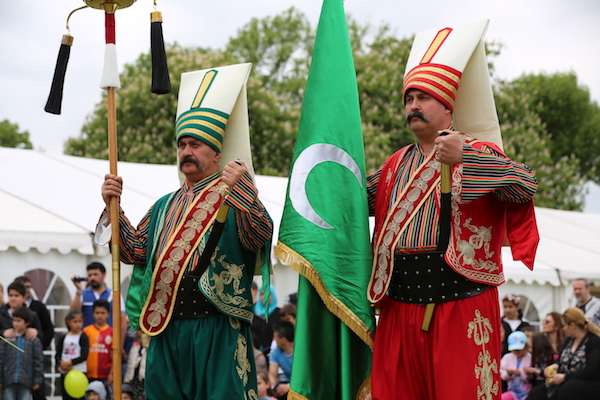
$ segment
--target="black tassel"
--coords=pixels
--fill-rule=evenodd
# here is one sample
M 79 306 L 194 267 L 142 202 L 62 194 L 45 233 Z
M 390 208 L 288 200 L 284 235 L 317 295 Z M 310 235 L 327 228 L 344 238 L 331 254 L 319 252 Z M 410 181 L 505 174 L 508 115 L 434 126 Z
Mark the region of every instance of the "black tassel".
M 60 48 L 50 92 L 46 105 L 44 109 L 46 112 L 58 115 L 61 115 L 61 108 L 65 76 L 71 48 L 73 41 L 73 36 L 69 35 L 63 35 Z
M 151 12 L 151 46 L 152 68 L 152 85 L 151 89 L 152 93 L 161 94 L 165 94 L 170 93 L 171 89 L 170 81 L 165 50 L 162 27 L 162 14 L 157 11 Z

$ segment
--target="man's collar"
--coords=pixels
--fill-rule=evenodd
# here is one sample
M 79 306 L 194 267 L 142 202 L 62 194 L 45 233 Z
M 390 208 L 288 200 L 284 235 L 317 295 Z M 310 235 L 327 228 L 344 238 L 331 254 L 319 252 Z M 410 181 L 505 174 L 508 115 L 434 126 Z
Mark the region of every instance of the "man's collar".
M 219 172 L 218 171 L 213 174 L 200 181 L 193 185 L 193 191 L 195 192 L 200 190 L 204 188 L 207 184 L 211 182 L 219 176 Z M 187 192 L 190 188 L 190 183 L 186 180 L 184 183 L 182 188 Z

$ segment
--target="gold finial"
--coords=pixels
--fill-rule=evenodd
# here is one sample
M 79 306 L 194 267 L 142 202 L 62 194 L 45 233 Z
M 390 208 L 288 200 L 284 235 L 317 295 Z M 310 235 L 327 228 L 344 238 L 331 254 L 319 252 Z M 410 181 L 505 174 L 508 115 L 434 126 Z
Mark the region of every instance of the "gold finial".
M 97 9 L 101 9 L 107 12 L 114 12 L 118 9 L 126 8 L 132 5 L 137 0 L 84 0 L 85 3 L 90 7 Z

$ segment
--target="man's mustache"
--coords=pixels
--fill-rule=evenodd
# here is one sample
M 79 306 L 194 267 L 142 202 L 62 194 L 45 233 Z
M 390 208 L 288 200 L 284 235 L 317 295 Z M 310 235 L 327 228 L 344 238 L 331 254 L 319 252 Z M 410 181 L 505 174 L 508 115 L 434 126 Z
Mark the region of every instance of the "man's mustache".
M 418 110 L 413 110 L 415 111 L 411 111 L 407 116 L 405 121 L 407 125 L 409 124 L 412 119 L 412 118 L 416 117 L 421 119 L 426 122 L 430 122 L 430 121 L 422 112 Z
M 180 161 L 179 166 L 180 170 L 182 169 L 184 164 L 189 162 L 194 164 L 198 169 L 202 171 L 203 169 L 201 165 L 198 160 L 191 156 L 184 156 Z

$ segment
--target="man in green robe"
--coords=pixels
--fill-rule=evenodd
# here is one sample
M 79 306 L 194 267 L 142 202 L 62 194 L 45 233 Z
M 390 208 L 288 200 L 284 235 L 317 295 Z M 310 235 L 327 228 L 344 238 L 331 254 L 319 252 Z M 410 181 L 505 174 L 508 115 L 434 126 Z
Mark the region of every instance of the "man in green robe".
M 268 250 L 272 233 L 272 221 L 257 195 L 257 191 L 244 162 L 240 160 L 229 161 L 219 174 L 219 163 L 228 115 L 212 108 L 198 107 L 202 99 L 178 117 L 177 140 L 179 167 L 185 178 L 182 188 L 159 199 L 135 228 L 120 210 L 120 257 L 122 262 L 135 265 L 127 300 L 127 311 L 133 327 L 140 326 L 151 338 L 147 355 L 146 398 L 150 400 L 175 399 L 257 399 L 255 363 L 250 328 L 253 316 L 251 285 L 256 265 L 268 268 Z M 122 194 L 122 177 L 107 174 L 102 187 L 102 196 L 107 206 L 98 224 L 97 243 L 110 227 L 109 203 L 111 198 Z M 221 204 L 230 207 L 220 238 L 205 272 L 198 264 L 214 225 Z M 203 95 L 199 89 L 197 97 Z M 215 80 L 216 73 L 210 79 Z

